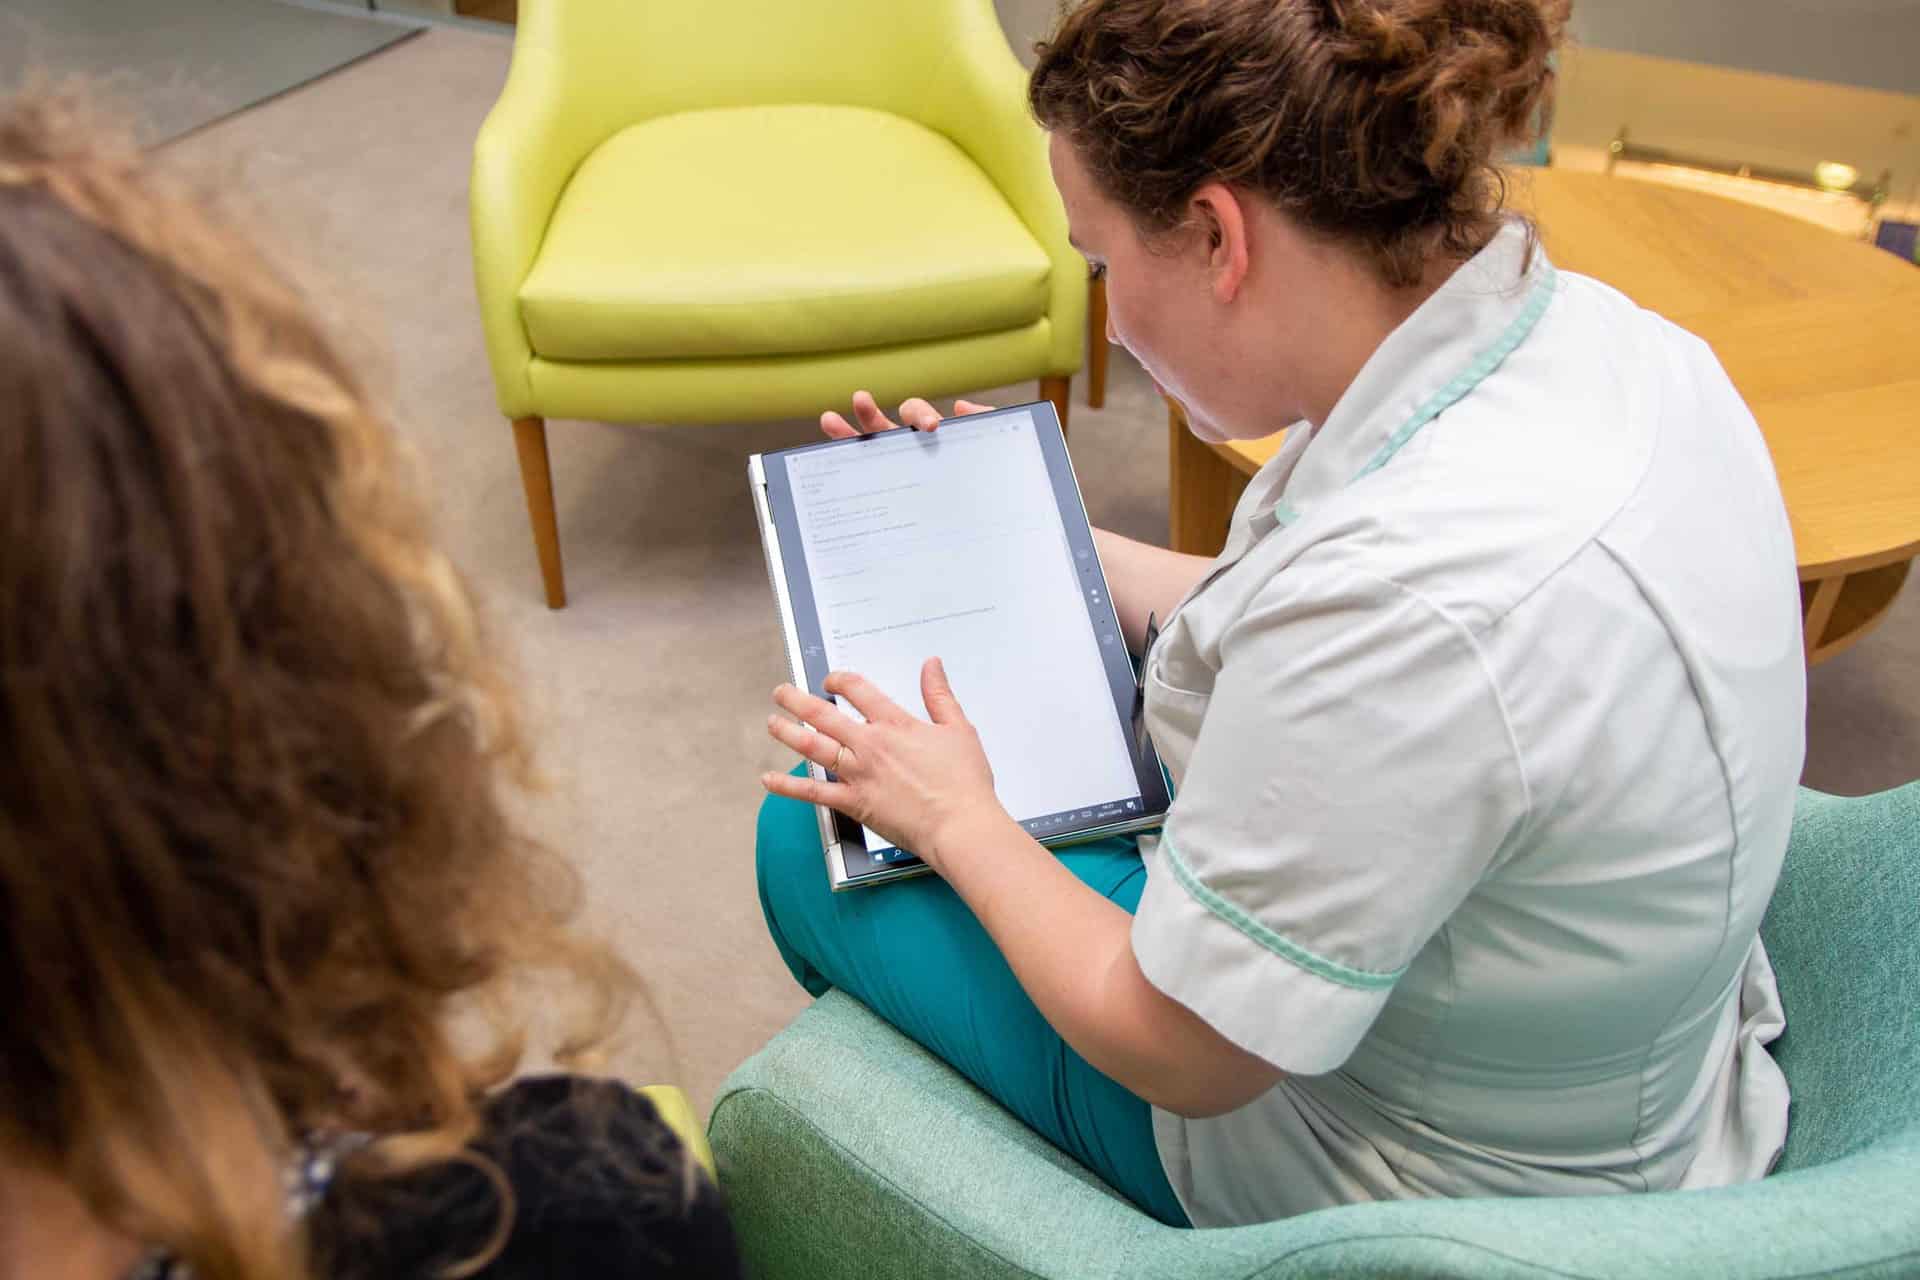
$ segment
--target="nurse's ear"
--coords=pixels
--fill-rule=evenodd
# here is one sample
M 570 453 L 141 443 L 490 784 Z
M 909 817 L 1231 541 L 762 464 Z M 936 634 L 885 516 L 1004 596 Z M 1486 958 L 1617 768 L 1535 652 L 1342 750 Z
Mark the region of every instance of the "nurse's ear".
M 1189 228 L 1206 255 L 1210 291 L 1217 302 L 1230 305 L 1239 294 L 1248 274 L 1250 228 L 1245 207 L 1239 194 L 1224 183 L 1210 182 L 1197 189 L 1189 200 Z

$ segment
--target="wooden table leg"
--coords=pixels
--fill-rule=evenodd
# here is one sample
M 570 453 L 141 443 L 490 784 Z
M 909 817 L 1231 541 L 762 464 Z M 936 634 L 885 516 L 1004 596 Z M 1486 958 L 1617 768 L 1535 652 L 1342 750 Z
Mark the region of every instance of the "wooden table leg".
M 1216 556 L 1224 545 L 1232 514 L 1248 479 L 1190 432 L 1184 410 L 1176 400 L 1168 399 L 1170 506 L 1170 545 L 1173 550 L 1190 554 Z
M 1845 580 L 1845 575 L 1841 574 L 1814 581 L 1802 581 L 1801 588 L 1803 611 L 1803 642 L 1808 664 L 1812 665 L 1821 638 L 1825 633 Z
M 1832 658 L 1853 645 L 1883 620 L 1909 575 L 1912 562 L 1899 562 L 1802 583 L 1803 627 L 1807 664 L 1811 666 Z

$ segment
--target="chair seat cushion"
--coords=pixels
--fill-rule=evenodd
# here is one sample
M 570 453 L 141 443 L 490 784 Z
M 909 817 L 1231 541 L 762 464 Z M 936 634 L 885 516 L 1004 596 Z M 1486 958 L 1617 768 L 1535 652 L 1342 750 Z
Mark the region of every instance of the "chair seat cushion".
M 803 354 L 923 341 L 1021 327 L 1046 314 L 1050 259 L 987 176 L 950 140 L 900 116 L 862 108 L 787 104 L 687 112 L 657 118 L 619 132 L 589 155 L 564 191 L 519 298 L 534 353 L 551 359 L 616 360 Z

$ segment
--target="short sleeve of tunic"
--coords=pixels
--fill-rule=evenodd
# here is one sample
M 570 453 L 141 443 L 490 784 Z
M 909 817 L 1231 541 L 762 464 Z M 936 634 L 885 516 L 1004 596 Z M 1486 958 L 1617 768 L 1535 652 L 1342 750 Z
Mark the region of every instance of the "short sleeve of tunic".
M 1500 698 L 1470 631 L 1403 585 L 1309 554 L 1272 577 L 1220 635 L 1219 666 L 1157 850 L 1148 851 L 1149 879 L 1131 933 L 1137 959 L 1150 982 L 1240 1046 L 1289 1073 L 1314 1076 L 1340 1067 L 1382 1010 L 1397 979 L 1487 872 L 1527 818 L 1528 791 Z M 1197 698 L 1177 687 L 1180 672 L 1150 664 L 1149 698 Z

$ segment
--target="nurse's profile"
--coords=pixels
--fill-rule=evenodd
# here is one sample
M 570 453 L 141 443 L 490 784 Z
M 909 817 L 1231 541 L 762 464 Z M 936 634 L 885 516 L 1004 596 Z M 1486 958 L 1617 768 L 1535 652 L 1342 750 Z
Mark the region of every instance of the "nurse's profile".
M 1148 1211 L 1171 1224 L 1234 1225 L 1374 1198 L 1608 1193 L 1726 1184 L 1763 1176 L 1785 1140 L 1787 1085 L 1763 1047 L 1783 1025 L 1757 928 L 1783 858 L 1803 749 L 1804 676 L 1794 552 L 1771 461 L 1753 419 L 1705 344 L 1600 283 L 1555 269 L 1527 224 L 1504 214 L 1497 158 L 1524 141 L 1547 102 L 1566 0 L 1085 0 L 1042 48 L 1030 88 L 1076 243 L 1107 270 L 1111 328 L 1208 439 L 1257 438 L 1299 423 L 1239 503 L 1223 554 L 1211 561 L 1100 534 L 1111 593 L 1136 650 L 1151 612 L 1166 621 L 1146 658 L 1146 720 L 1178 791 L 1159 835 L 1049 853 L 1003 812 L 958 691 L 929 653 L 921 706 L 894 706 L 853 672 L 828 682 L 863 718 L 784 686 L 768 731 L 839 780 L 768 774 L 757 856 L 773 940 L 809 991 L 840 986 L 932 1050 Z M 831 804 L 925 858 L 939 877 L 836 898 L 823 875 L 811 801 Z M 888 425 L 867 395 L 829 435 Z M 929 427 L 933 407 L 910 400 L 901 417 Z

